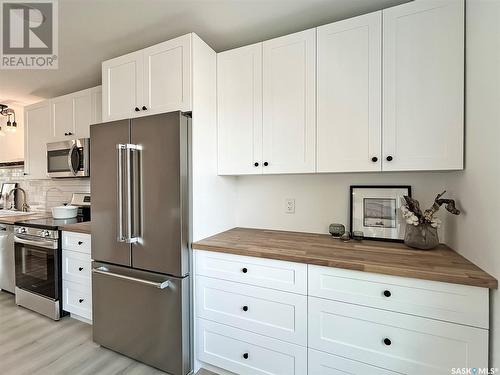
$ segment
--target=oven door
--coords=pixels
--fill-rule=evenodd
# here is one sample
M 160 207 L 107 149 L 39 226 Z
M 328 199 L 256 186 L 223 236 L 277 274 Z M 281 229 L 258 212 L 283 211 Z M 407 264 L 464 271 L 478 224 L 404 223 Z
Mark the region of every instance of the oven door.
M 47 172 L 49 177 L 80 177 L 89 176 L 89 139 L 76 139 L 78 140 L 50 143 L 47 144 Z
M 55 300 L 59 299 L 58 279 L 59 271 L 57 241 L 43 239 L 31 236 L 23 235 L 15 235 L 15 282 L 17 287 L 40 295 Z

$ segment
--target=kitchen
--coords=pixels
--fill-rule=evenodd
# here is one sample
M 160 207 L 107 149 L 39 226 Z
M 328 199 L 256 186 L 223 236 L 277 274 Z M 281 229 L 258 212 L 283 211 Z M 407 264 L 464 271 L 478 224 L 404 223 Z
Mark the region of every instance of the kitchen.
M 0 220 L 0 369 L 3 374 L 283 374 L 409 374 L 498 373 L 500 359 L 499 244 L 494 236 L 500 179 L 498 157 L 500 74 L 498 69 L 500 2 L 495 0 L 431 0 L 289 1 L 261 1 L 181 2 L 131 1 L 121 10 L 116 1 L 106 0 L 87 7 L 84 0 L 51 3 L 50 12 L 31 3 L 29 10 L 43 14 L 44 22 L 53 21 L 52 55 L 58 55 L 57 65 L 38 69 L 1 67 L 0 166 L 1 199 Z M 21 8 L 15 1 L 4 1 L 14 14 Z

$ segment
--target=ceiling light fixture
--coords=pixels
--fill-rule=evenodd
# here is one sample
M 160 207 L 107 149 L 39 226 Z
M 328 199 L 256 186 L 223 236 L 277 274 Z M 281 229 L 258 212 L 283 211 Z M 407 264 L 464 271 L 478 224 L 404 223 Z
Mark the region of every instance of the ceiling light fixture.
M 15 132 L 17 128 L 17 124 L 15 116 L 15 111 L 7 106 L 8 105 L 0 104 L 0 115 L 2 115 L 8 117 L 8 119 L 6 125 L 6 130 L 10 132 Z M 0 136 L 4 136 L 5 135 L 0 126 Z M 11 123 L 11 116 L 13 117 L 13 121 Z

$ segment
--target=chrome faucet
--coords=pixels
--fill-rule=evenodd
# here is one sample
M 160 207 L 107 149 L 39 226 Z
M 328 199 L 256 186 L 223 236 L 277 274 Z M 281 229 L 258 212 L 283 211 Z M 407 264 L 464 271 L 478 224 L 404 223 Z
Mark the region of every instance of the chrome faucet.
M 12 193 L 16 190 L 18 190 L 22 192 L 23 193 L 23 197 L 22 212 L 28 212 L 28 211 L 30 207 L 27 203 L 26 196 L 26 191 L 23 189 L 19 187 L 15 187 L 17 188 L 14 188 L 9 192 L 7 196 L 7 200 L 9 199 Z M 12 205 L 15 205 L 15 201 L 14 204 Z

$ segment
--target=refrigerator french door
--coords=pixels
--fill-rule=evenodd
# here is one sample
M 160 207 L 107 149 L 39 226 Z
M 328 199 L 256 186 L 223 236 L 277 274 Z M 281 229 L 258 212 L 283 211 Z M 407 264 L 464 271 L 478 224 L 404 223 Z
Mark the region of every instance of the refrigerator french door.
M 93 337 L 95 342 L 174 375 L 183 375 L 190 372 L 189 291 L 189 183 L 188 178 L 189 118 L 178 112 L 163 114 L 99 124 L 91 126 L 91 190 L 93 195 L 92 212 L 92 257 L 94 261 L 92 278 L 93 300 Z

